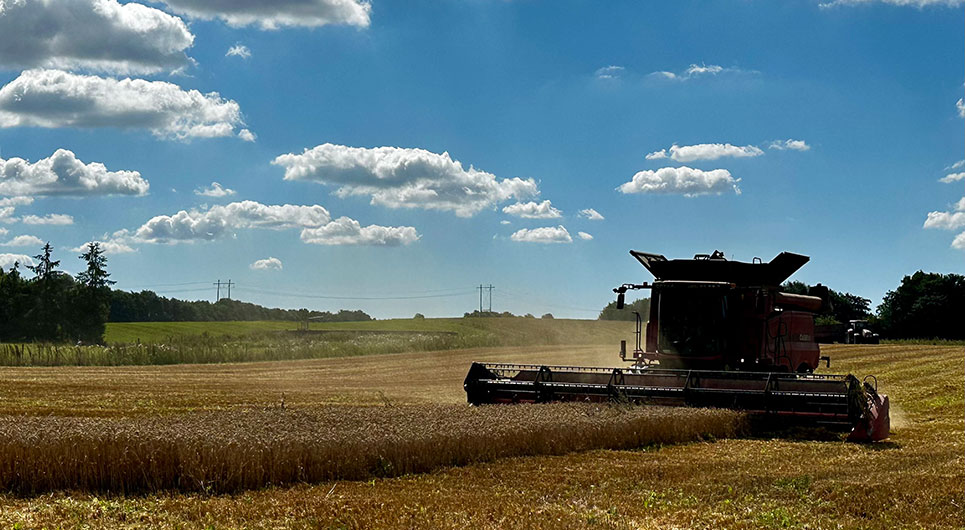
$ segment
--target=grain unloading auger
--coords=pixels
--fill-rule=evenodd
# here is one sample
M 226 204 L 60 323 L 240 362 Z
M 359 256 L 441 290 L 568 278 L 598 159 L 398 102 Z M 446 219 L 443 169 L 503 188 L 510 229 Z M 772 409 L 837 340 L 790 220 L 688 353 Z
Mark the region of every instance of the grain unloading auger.
M 888 397 L 877 392 L 877 380 L 871 375 L 862 382 L 852 375 L 826 375 L 813 373 L 821 360 L 830 365 L 830 358 L 822 357 L 814 336 L 814 317 L 828 297 L 828 290 L 819 284 L 806 296 L 780 292 L 780 285 L 810 259 L 806 256 L 784 252 L 766 264 L 757 259 L 750 263 L 726 260 L 721 252 L 670 261 L 661 255 L 630 251 L 654 276 L 654 283 L 625 284 L 615 289 L 618 308 L 622 308 L 626 290 L 651 289 L 650 315 L 646 327 L 637 313 L 636 346 L 630 353 L 622 340 L 619 356 L 631 366 L 616 368 L 473 363 L 463 385 L 471 404 L 565 401 L 624 401 L 638 403 L 732 408 L 786 424 L 810 424 L 849 432 L 850 441 L 876 441 L 888 438 L 890 426 Z

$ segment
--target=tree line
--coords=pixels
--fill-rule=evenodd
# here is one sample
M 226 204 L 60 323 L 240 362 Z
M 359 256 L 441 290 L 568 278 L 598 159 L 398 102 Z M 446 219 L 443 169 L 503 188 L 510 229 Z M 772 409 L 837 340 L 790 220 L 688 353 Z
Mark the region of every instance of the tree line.
M 19 262 L 8 271 L 0 270 L 0 342 L 36 341 L 102 343 L 107 322 L 178 321 L 241 321 L 264 320 L 332 322 L 373 320 L 371 316 L 360 310 L 341 310 L 336 312 L 268 308 L 255 304 L 235 300 L 223 299 L 213 303 L 205 301 L 187 301 L 159 296 L 152 291 L 128 292 L 111 289 L 113 283 L 107 270 L 107 260 L 98 243 L 90 243 L 79 257 L 87 267 L 75 277 L 58 269 L 61 261 L 52 259 L 52 246 L 47 242 L 39 255 L 33 256 L 37 264 L 26 266 L 22 274 Z
M 936 339 L 965 340 L 965 276 L 956 274 L 927 273 L 920 271 L 903 278 L 897 289 L 888 291 L 873 314 L 870 300 L 851 293 L 829 290 L 829 303 L 824 305 L 815 320 L 819 324 L 847 324 L 852 320 L 868 320 L 870 327 L 882 337 L 893 339 Z M 649 319 L 650 298 L 642 298 L 626 305 L 623 310 L 616 310 L 616 302 L 611 302 L 601 312 L 598 318 L 602 320 L 634 320 L 634 310 L 640 313 L 644 321 Z M 807 294 L 812 287 L 798 280 L 781 285 L 782 291 L 794 294 Z

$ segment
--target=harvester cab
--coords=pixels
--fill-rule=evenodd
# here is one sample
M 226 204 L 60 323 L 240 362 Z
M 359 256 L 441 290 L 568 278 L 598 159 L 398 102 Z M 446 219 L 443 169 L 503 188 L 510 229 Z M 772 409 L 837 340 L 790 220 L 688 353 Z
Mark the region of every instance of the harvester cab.
M 830 367 L 830 358 L 822 357 L 814 336 L 814 316 L 827 299 L 828 290 L 819 285 L 806 296 L 780 292 L 780 285 L 810 259 L 805 256 L 784 251 L 766 264 L 757 257 L 750 263 L 727 260 L 720 251 L 687 259 L 669 260 L 662 255 L 631 251 L 632 255 L 655 277 L 652 283 L 624 284 L 615 289 L 618 308 L 622 308 L 627 290 L 651 289 L 650 313 L 644 328 L 642 315 L 637 314 L 636 346 L 629 356 L 623 340 L 620 357 L 633 363 L 627 368 L 608 368 L 482 363 L 473 363 L 464 384 L 470 404 L 563 401 L 618 401 L 663 405 L 705 406 L 736 409 L 783 424 L 809 424 L 850 431 L 850 441 L 876 441 L 889 437 L 889 398 L 877 392 L 877 380 L 870 376 L 862 382 L 852 375 L 814 375 L 821 359 Z
M 630 359 L 638 366 L 656 364 L 662 368 L 677 369 L 814 372 L 820 359 L 819 349 L 814 339 L 814 315 L 822 306 L 822 297 L 782 293 L 779 286 L 810 259 L 806 256 L 784 252 L 766 264 L 757 258 L 750 263 L 728 261 L 720 251 L 707 255 L 697 255 L 691 260 L 669 260 L 660 255 L 631 251 L 632 255 L 656 278 L 652 284 L 625 284 L 613 290 L 620 296 L 630 289 L 651 289 L 650 313 L 645 332 L 638 323 L 637 344 Z M 621 344 L 621 356 L 628 361 L 625 349 Z M 641 334 L 647 337 L 641 349 Z

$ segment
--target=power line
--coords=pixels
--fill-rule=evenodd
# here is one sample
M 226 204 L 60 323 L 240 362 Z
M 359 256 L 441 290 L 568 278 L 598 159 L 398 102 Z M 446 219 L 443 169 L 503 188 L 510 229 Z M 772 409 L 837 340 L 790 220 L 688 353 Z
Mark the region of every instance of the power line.
M 473 291 L 465 291 L 457 293 L 408 296 L 385 296 L 381 297 L 359 296 L 339 296 L 318 294 L 294 293 L 248 287 L 242 287 L 241 291 L 288 297 L 319 299 L 346 300 L 401 300 L 418 299 L 441 298 L 465 296 L 471 294 Z

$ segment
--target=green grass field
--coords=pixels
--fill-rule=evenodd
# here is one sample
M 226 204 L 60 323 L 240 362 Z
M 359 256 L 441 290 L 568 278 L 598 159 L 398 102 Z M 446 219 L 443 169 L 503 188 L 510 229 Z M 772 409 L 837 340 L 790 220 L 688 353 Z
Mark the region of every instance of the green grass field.
M 632 329 L 632 323 L 626 322 L 558 319 L 502 318 L 440 318 L 436 319 L 395 319 L 352 322 L 310 323 L 311 331 L 391 331 L 456 333 L 462 336 L 492 335 L 498 337 L 498 341 L 506 344 L 547 342 L 551 344 L 558 343 L 593 344 L 610 339 L 613 331 Z M 298 330 L 298 322 L 260 321 L 229 322 L 148 322 L 108 323 L 105 336 L 106 343 L 154 343 L 170 341 L 174 337 L 203 335 L 239 337 L 259 333 Z
M 422 351 L 454 350 L 483 347 L 573 344 L 582 345 L 605 344 L 616 346 L 620 339 L 632 339 L 633 324 L 629 322 L 519 318 L 454 318 L 450 319 L 407 319 L 313 324 L 308 332 L 296 331 L 297 322 L 244 322 L 110 323 L 107 329 L 107 346 L 39 343 L 23 344 L 0 344 L 0 366 L 94 366 L 200 364 L 314 359 Z

